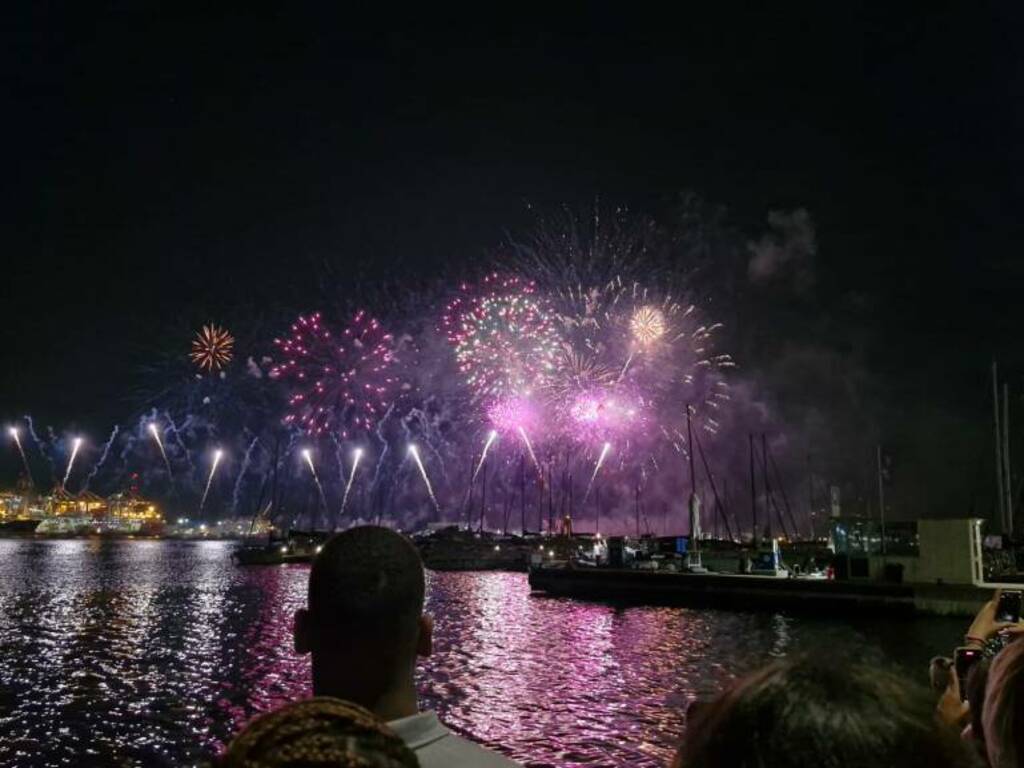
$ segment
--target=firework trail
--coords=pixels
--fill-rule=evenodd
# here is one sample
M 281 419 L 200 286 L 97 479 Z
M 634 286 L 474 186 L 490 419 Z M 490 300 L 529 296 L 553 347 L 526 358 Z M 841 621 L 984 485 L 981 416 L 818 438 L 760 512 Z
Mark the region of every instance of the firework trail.
M 542 471 L 530 440 L 524 427 L 519 426 L 518 431 L 523 441 L 531 459 L 539 475 L 542 475 Z
M 361 448 L 355 448 L 353 455 L 353 462 L 350 474 L 344 490 L 342 502 L 339 514 L 339 517 L 343 516 L 347 506 L 347 502 L 357 469 L 363 452 Z
M 259 436 L 255 436 L 250 442 L 244 454 L 242 463 L 232 493 L 232 512 L 235 513 L 238 507 L 240 491 L 245 474 L 250 464 L 252 453 L 259 440 Z
M 417 446 L 414 443 L 409 446 L 408 452 L 413 458 L 418 468 L 430 498 L 437 512 L 440 513 L 441 509 L 426 471 L 421 459 Z
M 313 479 L 318 491 L 323 508 L 326 513 L 328 507 L 324 491 L 312 460 L 312 452 L 308 449 L 302 449 L 302 456 L 309 468 Z
M 147 427 L 148 430 L 154 439 L 158 447 L 169 476 L 172 483 L 173 483 L 173 472 L 169 460 L 159 433 L 159 429 L 155 421 L 150 421 Z
M 87 477 L 83 485 L 83 489 L 88 489 L 91 481 L 96 476 L 103 465 L 106 461 L 111 448 L 119 432 L 119 426 L 115 425 L 109 438 L 103 447 L 100 459 L 97 461 Z
M 82 442 L 82 438 L 76 437 L 73 441 L 73 446 L 62 482 L 62 486 L 66 487 L 66 485 L 73 467 L 76 457 Z
M 497 430 L 490 430 L 479 460 L 471 478 L 471 485 L 475 480 L 479 473 L 486 459 L 489 450 L 498 435 Z
M 585 505 L 593 486 L 595 480 L 611 447 L 610 443 L 606 442 L 603 446 L 601 452 L 589 481 L 583 500 L 582 504 Z
M 35 484 L 30 468 L 25 451 L 20 440 L 19 430 L 15 427 L 9 427 L 9 432 L 16 446 L 22 461 L 30 486 L 34 488 Z
M 212 481 L 224 452 L 220 449 L 216 449 L 214 453 L 214 457 L 201 500 L 198 511 L 198 515 L 201 516 L 205 505 Z

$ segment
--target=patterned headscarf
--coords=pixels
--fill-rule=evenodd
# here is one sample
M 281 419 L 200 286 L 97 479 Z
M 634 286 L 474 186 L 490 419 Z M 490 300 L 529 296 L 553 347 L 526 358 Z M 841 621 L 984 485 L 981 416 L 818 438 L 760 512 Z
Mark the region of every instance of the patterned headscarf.
M 327 768 L 417 768 L 418 762 L 414 752 L 380 720 L 363 707 L 347 701 L 326 697 L 317 697 L 290 704 L 254 719 L 233 739 L 218 763 L 225 768 Z

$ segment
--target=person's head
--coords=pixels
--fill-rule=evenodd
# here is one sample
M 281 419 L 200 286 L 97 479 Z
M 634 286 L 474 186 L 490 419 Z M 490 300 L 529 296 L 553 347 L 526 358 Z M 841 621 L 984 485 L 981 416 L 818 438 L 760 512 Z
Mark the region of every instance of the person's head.
M 986 751 L 993 768 L 1014 768 L 1024 765 L 1024 641 L 1016 640 L 1001 651 L 992 662 L 989 671 L 982 718 Z
M 347 530 L 330 539 L 315 559 L 310 574 L 307 608 L 298 610 L 295 617 L 295 643 L 298 653 L 312 653 L 313 686 L 315 695 L 329 695 L 354 701 L 381 714 L 396 716 L 394 712 L 380 713 L 380 707 L 393 707 L 395 695 L 414 695 L 413 676 L 417 655 L 426 656 L 431 652 L 432 623 L 423 614 L 425 583 L 423 564 L 416 549 L 408 539 L 384 527 L 364 526 Z
M 674 764 L 686 768 L 732 768 L 755 765 L 764 768 L 881 768 L 885 766 L 924 765 L 934 768 L 972 765 L 971 758 L 956 734 L 940 726 L 934 718 L 934 699 L 929 693 L 886 671 L 864 665 L 847 665 L 833 658 L 798 657 L 775 663 L 737 682 L 697 712 L 690 723 Z
M 316 766 L 334 766 L 338 768 L 414 768 L 419 765 L 416 756 L 404 742 L 369 711 L 357 705 L 337 699 L 322 697 L 293 703 L 257 718 L 247 725 L 232 741 L 218 763 L 223 768 L 312 768 Z

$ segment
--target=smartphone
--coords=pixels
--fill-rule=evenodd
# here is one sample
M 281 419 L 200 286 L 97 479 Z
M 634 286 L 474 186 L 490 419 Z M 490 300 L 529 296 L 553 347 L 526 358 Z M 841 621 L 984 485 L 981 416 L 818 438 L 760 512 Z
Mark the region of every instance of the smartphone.
M 967 694 L 967 681 L 971 668 L 984 657 L 981 649 L 969 647 L 957 647 L 954 653 L 954 668 L 957 676 L 961 700 L 966 700 Z
M 1018 590 L 1006 590 L 1001 592 L 999 600 L 997 605 L 995 617 L 997 621 L 1015 623 L 1019 622 L 1020 618 L 1022 603 L 1022 592 Z

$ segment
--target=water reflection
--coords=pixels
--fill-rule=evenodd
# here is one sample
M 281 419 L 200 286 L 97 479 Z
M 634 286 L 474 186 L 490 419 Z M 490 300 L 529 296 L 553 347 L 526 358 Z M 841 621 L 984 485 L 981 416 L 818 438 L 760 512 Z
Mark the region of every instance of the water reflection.
M 189 765 L 214 753 L 252 715 L 309 692 L 309 661 L 292 653 L 291 615 L 304 601 L 308 570 L 302 567 L 236 568 L 229 559 L 230 545 L 220 543 L 0 540 L 0 766 L 119 765 Z M 524 574 L 458 573 L 428 575 L 428 609 L 436 619 L 435 655 L 419 667 L 418 680 L 423 704 L 437 709 L 452 727 L 534 766 L 664 765 L 683 727 L 686 705 L 754 664 L 807 647 L 824 647 L 845 655 L 874 654 L 918 669 L 936 650 L 951 648 L 962 629 L 959 621 L 838 623 L 779 615 L 656 608 L 626 608 L 529 596 Z

